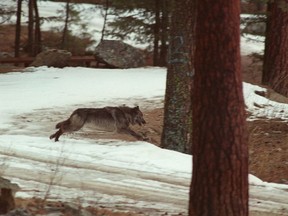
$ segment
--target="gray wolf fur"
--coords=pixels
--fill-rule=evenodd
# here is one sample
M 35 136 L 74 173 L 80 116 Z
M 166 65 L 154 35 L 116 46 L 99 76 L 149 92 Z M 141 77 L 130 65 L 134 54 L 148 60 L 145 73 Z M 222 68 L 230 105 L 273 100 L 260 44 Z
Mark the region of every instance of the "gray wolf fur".
M 140 140 L 144 140 L 144 138 L 131 129 L 129 126 L 137 124 L 141 126 L 146 123 L 143 117 L 143 113 L 140 111 L 139 106 L 133 108 L 125 106 L 113 107 L 108 106 L 103 108 L 80 108 L 75 110 L 67 120 L 60 122 L 56 125 L 56 129 L 60 129 L 58 131 L 50 136 L 50 140 L 55 138 L 55 142 L 59 140 L 59 138 L 63 133 L 67 133 L 77 131 L 81 129 L 85 124 L 90 124 L 94 125 L 98 129 L 103 131 L 112 132 L 116 132 L 121 133 L 128 134 Z

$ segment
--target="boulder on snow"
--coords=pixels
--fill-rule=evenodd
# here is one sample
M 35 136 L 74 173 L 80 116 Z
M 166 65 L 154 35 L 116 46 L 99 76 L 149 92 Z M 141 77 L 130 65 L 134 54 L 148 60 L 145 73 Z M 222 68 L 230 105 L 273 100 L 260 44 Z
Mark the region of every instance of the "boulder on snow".
M 7 213 L 15 208 L 15 201 L 14 197 L 16 192 L 20 190 L 20 188 L 17 184 L 11 183 L 11 181 L 7 179 L 0 177 L 0 188 L 1 192 L 0 197 L 0 214 L 5 214 Z
M 266 23 L 264 22 L 249 22 L 251 23 L 247 23 L 247 24 L 243 30 L 242 32 L 244 33 L 258 35 L 264 36 L 266 32 Z
M 49 49 L 38 54 L 35 59 L 30 66 L 34 66 L 37 67 L 42 66 L 55 67 L 62 68 L 69 65 L 69 61 L 72 55 L 71 53 L 65 50 L 51 49 Z
M 95 49 L 94 56 L 98 62 L 106 64 L 108 67 L 117 68 L 130 68 L 141 67 L 145 66 L 145 55 L 144 51 L 143 51 L 125 43 L 121 41 L 117 40 L 102 40 Z

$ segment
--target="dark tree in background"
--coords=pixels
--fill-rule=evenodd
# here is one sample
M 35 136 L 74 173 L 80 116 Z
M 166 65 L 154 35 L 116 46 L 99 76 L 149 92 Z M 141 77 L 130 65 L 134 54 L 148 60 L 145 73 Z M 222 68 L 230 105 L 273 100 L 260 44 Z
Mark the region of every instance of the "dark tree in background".
M 242 88 L 242 81 L 240 67 L 240 1 L 214 0 L 202 0 L 197 2 L 196 44 L 195 57 L 195 72 L 193 98 L 193 134 L 192 139 L 193 147 L 193 173 L 190 194 L 189 215 L 194 216 L 202 215 L 225 216 L 248 216 L 248 159 L 244 102 Z
M 161 29 L 160 34 L 160 41 L 161 41 L 159 57 L 158 64 L 158 66 L 167 66 L 167 55 L 168 39 L 168 35 L 169 17 L 169 4 L 168 0 L 161 0 L 160 15 L 161 13 L 160 19 L 161 17 L 160 24 Z M 171 3 L 171 0 L 170 1 Z
M 33 14 L 34 6 L 34 0 L 28 0 L 28 35 L 27 50 L 29 54 L 29 56 L 34 56 L 34 52 L 33 48 L 34 44 L 34 12 Z
M 284 95 L 284 96 L 288 97 L 288 0 L 278 0 L 276 1 L 269 1 L 267 11 L 267 28 L 266 33 L 265 48 L 263 68 L 263 72 L 262 83 L 270 86 L 277 92 Z
M 170 33 L 167 76 L 164 113 L 164 123 L 161 143 L 162 147 L 180 152 L 191 153 L 190 148 L 190 143 L 192 123 L 191 91 L 193 75 L 193 60 L 194 42 L 195 6 L 195 1 L 189 0 L 179 1 L 175 0 L 173 7 L 171 29 Z
M 63 50 L 66 46 L 67 36 L 69 32 L 68 33 L 68 28 L 70 13 L 70 0 L 68 0 L 66 1 L 65 12 L 64 26 L 63 30 L 61 43 L 61 47 Z
M 153 30 L 154 35 L 153 46 L 153 64 L 154 66 L 158 66 L 159 64 L 159 49 L 160 31 L 160 12 L 160 1 L 162 0 L 155 0 L 155 22 Z
M 37 0 L 29 0 L 28 3 L 28 35 L 27 50 L 29 54 L 29 56 L 36 56 L 41 50 L 41 35 L 40 22 L 40 18 L 37 4 Z
M 108 14 L 109 4 L 109 0 L 106 0 L 105 2 L 104 15 L 103 13 L 104 20 L 103 27 L 101 33 L 101 42 L 104 38 L 105 34 L 105 29 L 107 21 Z
M 146 43 L 153 44 L 153 64 L 156 66 L 165 66 L 167 61 L 167 53 L 169 18 L 171 9 L 171 5 L 169 0 L 147 0 L 143 1 L 135 0 L 110 0 L 109 15 L 117 17 L 113 20 L 107 22 L 107 26 L 110 27 L 105 29 L 105 35 L 110 36 L 117 39 L 123 40 L 128 39 L 132 39 L 136 42 L 140 44 Z
M 37 0 L 35 0 L 34 7 L 35 16 L 34 17 L 35 26 L 34 35 L 35 40 L 34 43 L 34 55 L 36 55 L 42 51 L 42 42 L 40 23 L 40 17 L 38 7 Z
M 16 20 L 15 39 L 15 48 L 14 55 L 15 57 L 19 57 L 20 47 L 21 28 L 21 20 L 22 4 L 22 0 L 18 0 L 17 3 L 17 7 Z

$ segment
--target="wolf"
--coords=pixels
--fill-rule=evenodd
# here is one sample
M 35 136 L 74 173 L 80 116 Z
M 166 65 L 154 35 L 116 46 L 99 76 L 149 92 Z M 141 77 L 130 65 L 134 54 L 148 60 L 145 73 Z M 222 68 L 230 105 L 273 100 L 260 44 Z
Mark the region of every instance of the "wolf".
M 50 140 L 55 138 L 55 142 L 59 141 L 59 137 L 64 133 L 74 132 L 79 130 L 85 125 L 92 125 L 98 130 L 109 132 L 116 132 L 121 133 L 128 134 L 140 140 L 147 140 L 144 137 L 132 130 L 129 126 L 137 124 L 141 126 L 147 123 L 144 119 L 143 114 L 138 106 L 134 107 L 122 106 L 113 107 L 111 106 L 107 106 L 102 108 L 79 108 L 74 111 L 67 120 L 60 122 L 56 124 L 56 129 L 60 129 L 58 131 L 50 136 Z

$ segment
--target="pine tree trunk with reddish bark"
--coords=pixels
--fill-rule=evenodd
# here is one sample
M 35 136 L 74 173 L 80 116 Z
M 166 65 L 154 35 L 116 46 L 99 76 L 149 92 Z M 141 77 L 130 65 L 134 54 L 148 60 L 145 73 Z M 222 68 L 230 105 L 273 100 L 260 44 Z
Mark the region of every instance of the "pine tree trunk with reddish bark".
M 214 0 L 202 0 L 197 2 L 196 44 L 195 59 L 195 73 L 193 99 L 193 134 L 192 139 L 193 147 L 193 173 L 190 193 L 189 210 L 189 215 L 198 216 L 248 216 L 248 157 L 245 120 L 246 121 L 242 88 L 242 80 L 240 68 L 240 33 L 239 29 L 240 21 L 240 1 Z
M 287 97 L 288 95 L 288 14 L 287 10 L 288 4 L 288 0 L 283 0 L 279 1 L 270 1 L 268 4 L 267 27 L 266 34 L 265 49 L 263 70 L 262 83 L 270 86 L 277 92 Z

